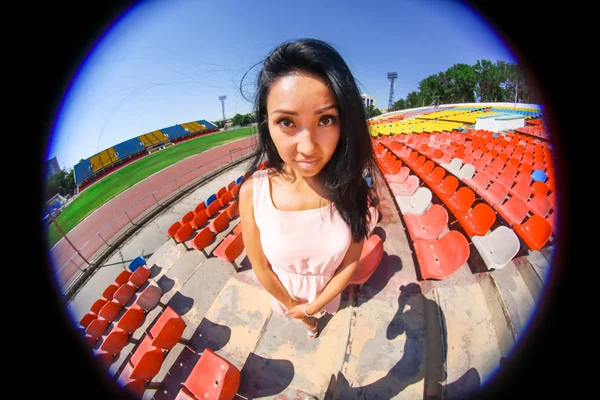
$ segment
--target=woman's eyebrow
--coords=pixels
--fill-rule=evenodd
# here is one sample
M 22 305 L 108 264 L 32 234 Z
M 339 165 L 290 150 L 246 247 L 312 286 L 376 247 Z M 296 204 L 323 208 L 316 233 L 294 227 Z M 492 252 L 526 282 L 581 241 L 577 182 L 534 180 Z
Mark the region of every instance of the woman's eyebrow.
M 280 113 L 294 115 L 298 115 L 298 113 L 294 111 L 285 110 L 281 109 L 277 109 L 272 111 L 271 115 L 272 115 L 276 113 Z M 337 108 L 339 107 L 335 104 L 331 104 L 333 105 L 330 105 L 315 111 L 315 114 L 320 114 L 332 108 Z

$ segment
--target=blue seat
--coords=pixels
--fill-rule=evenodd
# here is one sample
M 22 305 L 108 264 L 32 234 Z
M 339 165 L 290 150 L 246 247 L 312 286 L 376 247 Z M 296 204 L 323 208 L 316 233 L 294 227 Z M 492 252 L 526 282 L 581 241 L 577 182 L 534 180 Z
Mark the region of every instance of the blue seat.
M 206 206 L 208 207 L 211 203 L 217 199 L 216 194 L 213 194 L 207 198 L 205 202 Z
M 235 181 L 235 183 L 236 185 L 242 182 L 243 182 L 243 176 L 239 176 Z
M 370 177 L 365 177 L 366 183 L 367 181 L 368 186 L 371 186 L 371 183 L 372 181 Z
M 492 137 L 497 138 L 499 136 L 498 133 L 494 133 L 492 136 Z
M 532 182 L 539 181 L 543 183 L 546 181 L 547 177 L 546 173 L 544 171 L 540 170 L 535 170 L 531 172 Z
M 146 261 L 145 260 L 142 256 L 138 256 L 130 262 L 128 268 L 132 273 L 136 271 L 135 270 L 142 266 L 146 265 Z

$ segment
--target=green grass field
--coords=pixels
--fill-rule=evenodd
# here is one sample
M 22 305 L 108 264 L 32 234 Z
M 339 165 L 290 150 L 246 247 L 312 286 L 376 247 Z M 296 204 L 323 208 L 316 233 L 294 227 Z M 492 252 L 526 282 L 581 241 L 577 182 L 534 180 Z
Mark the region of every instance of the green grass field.
M 86 189 L 62 211 L 56 220 L 66 234 L 99 207 L 122 192 L 151 175 L 184 159 L 228 142 L 249 136 L 255 132 L 255 128 L 247 127 L 208 135 L 177 144 L 143 158 L 116 171 Z M 50 248 L 62 238 L 60 233 L 54 224 L 50 224 L 47 233 Z

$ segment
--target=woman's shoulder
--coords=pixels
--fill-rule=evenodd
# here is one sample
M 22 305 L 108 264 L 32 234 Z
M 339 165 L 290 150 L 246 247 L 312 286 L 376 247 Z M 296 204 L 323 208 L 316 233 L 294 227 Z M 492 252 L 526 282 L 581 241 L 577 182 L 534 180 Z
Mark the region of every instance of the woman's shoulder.
M 267 169 L 262 170 L 257 170 L 245 180 L 240 187 L 239 196 L 242 201 L 248 200 L 246 201 L 253 202 L 253 196 L 255 188 L 255 181 L 258 181 L 260 184 L 264 178 L 268 173 Z

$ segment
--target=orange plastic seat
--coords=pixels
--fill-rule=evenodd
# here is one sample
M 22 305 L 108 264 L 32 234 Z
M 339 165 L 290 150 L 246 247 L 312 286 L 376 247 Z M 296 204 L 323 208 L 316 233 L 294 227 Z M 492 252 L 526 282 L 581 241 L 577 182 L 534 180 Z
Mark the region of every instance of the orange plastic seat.
M 227 186 L 228 187 L 226 187 L 229 192 L 236 184 L 235 181 L 231 181 Z
M 131 276 L 129 280 L 130 284 L 136 287 L 137 288 L 139 288 L 144 285 L 150 276 L 151 274 L 151 270 L 144 266 L 142 266 L 135 270 L 135 271 Z
M 95 360 L 108 369 L 114 360 L 114 354 L 113 354 L 106 352 L 99 351 L 95 351 L 94 358 Z
M 190 223 L 186 223 L 186 224 L 182 226 L 176 234 L 175 236 L 175 240 L 179 243 L 180 243 L 184 242 L 190 238 L 194 231 L 194 229 L 191 225 Z M 216 203 L 218 207 L 218 203 L 214 202 L 212 204 Z
M 141 342 L 132 356 L 129 362 L 133 368 L 128 379 L 150 381 L 156 376 L 160 369 L 164 360 L 164 356 L 163 351 L 159 348 L 152 346 L 152 337 L 147 334 Z
M 436 194 L 441 197 L 446 196 L 452 196 L 458 188 L 459 182 L 458 178 L 453 175 L 449 174 L 438 184 L 431 185 L 431 187 Z
M 222 211 L 214 220 L 209 223 L 208 227 L 212 232 L 216 234 L 223 231 L 224 230 L 228 227 L 230 219 L 225 211 Z
M 132 284 L 128 283 L 122 285 L 115 293 L 113 301 L 120 303 L 122 305 L 126 305 L 131 299 L 137 290 L 137 287 Z M 146 267 L 141 267 L 136 270 L 132 276 L 137 273 L 143 268 Z
M 208 217 L 205 212 L 200 212 L 202 213 L 198 213 L 190 223 L 193 229 L 198 229 L 205 225 L 208 220 Z
M 469 244 L 466 238 L 458 231 L 450 231 L 436 240 L 427 240 L 421 239 L 414 242 L 415 250 L 419 264 L 421 275 L 423 279 L 444 279 L 456 272 L 467 260 L 470 253 Z
M 423 155 L 419 155 L 411 164 L 409 161 L 409 165 L 413 167 L 411 168 L 415 171 L 418 171 L 419 168 L 424 165 L 426 159 Z
M 194 217 L 194 215 L 193 211 L 190 211 L 183 216 L 181 221 L 182 225 L 186 224 L 191 221 Z
M 461 212 L 466 212 L 472 205 L 475 200 L 475 194 L 470 188 L 466 187 L 462 187 L 451 196 L 443 195 L 440 196 L 444 202 L 448 207 L 452 213 Z
M 206 204 L 204 201 L 200 203 L 194 208 L 194 214 L 196 215 L 200 214 L 204 214 L 203 211 L 206 210 Z
M 368 281 L 379 265 L 382 259 L 384 250 L 383 249 L 383 243 L 380 236 L 376 235 L 372 235 L 364 241 L 363 247 L 358 265 L 349 283 L 350 284 L 362 284 Z
M 522 161 L 519 167 L 519 172 L 522 173 L 529 174 L 532 172 L 532 168 L 533 169 L 531 164 L 522 160 Z
M 142 310 L 148 312 L 155 308 L 158 304 L 163 293 L 161 288 L 156 284 L 152 281 L 142 292 L 136 300 L 133 306 Z
M 118 315 L 121 310 L 123 306 L 122 304 L 116 301 L 107 302 L 98 315 L 100 317 L 110 322 L 114 321 Z
M 424 178 L 432 172 L 435 165 L 432 160 L 428 160 L 424 162 L 424 163 L 416 172 L 419 177 Z
M 182 391 L 187 392 L 188 395 L 193 396 L 197 399 L 203 399 L 207 398 L 211 399 L 230 400 L 234 399 L 239 388 L 240 380 L 240 372 L 233 364 L 214 353 L 210 348 L 206 348 L 200 358 L 183 384 Z
M 219 245 L 213 252 L 214 255 L 226 262 L 232 263 L 236 272 L 238 268 L 234 261 L 241 255 L 244 249 L 243 237 L 241 233 L 236 234 L 229 234 Z
M 108 301 L 112 300 L 114 296 L 114 294 L 120 287 L 121 286 L 116 283 L 112 283 L 104 290 L 102 294 L 102 298 Z
M 514 225 L 513 229 L 531 250 L 539 250 L 543 248 L 551 236 L 552 232 L 552 226 L 546 219 L 538 215 L 533 215 L 521 224 Z
M 389 183 L 396 183 L 400 184 L 406 181 L 406 180 L 410 174 L 410 169 L 407 167 L 402 166 L 404 167 L 401 167 L 398 173 L 393 175 L 388 174 L 384 175 L 384 177 L 387 181 Z
M 218 201 L 214 201 L 209 205 L 205 211 L 206 214 L 208 218 L 210 218 L 216 214 L 220 209 L 221 207 L 219 202 Z
M 415 175 L 411 175 L 402 183 L 389 183 L 390 188 L 395 196 L 410 196 L 415 193 L 419 186 L 419 178 Z
M 127 344 L 129 335 L 123 330 L 117 329 L 113 329 L 104 339 L 101 346 L 100 345 L 100 350 L 110 354 L 119 354 L 126 344 Z
M 504 204 L 496 205 L 494 207 L 498 212 L 511 226 L 516 224 L 520 224 L 525 218 L 529 211 L 527 204 L 524 200 L 519 197 L 515 196 L 511 196 Z
M 227 214 L 230 220 L 232 220 L 238 217 L 239 215 L 239 207 L 238 200 L 236 200 L 230 204 L 225 211 Z
M 106 298 L 102 298 L 95 301 L 90 308 L 90 311 L 96 315 L 98 315 L 103 306 L 105 305 L 108 300 Z M 112 294 L 111 296 L 111 301 L 112 299 Z M 118 290 L 118 285 L 117 288 Z
M 479 203 L 465 212 L 460 212 L 458 211 L 454 213 L 457 219 L 469 237 L 476 236 L 484 236 L 489 231 L 496 220 L 496 215 L 492 207 L 484 203 Z
M 116 327 L 128 333 L 132 333 L 136 330 L 142 325 L 144 318 L 144 313 L 143 309 L 131 307 L 126 310 L 117 323 Z
M 484 192 L 487 188 L 490 182 L 489 176 L 482 172 L 476 172 L 472 179 L 464 179 L 465 184 L 470 187 L 478 193 Z
M 116 278 L 115 281 L 119 286 L 124 284 L 128 282 L 131 275 L 131 272 L 127 270 L 123 270 Z
M 218 199 L 219 205 L 220 203 L 221 208 L 230 203 L 232 199 L 232 195 L 231 192 L 227 191 Z
M 92 321 L 98 318 L 98 315 L 90 312 L 83 316 L 79 323 L 79 325 L 85 329 Z
M 237 198 L 238 193 L 242 183 L 239 183 L 231 189 L 232 198 Z
M 208 228 L 210 227 L 205 227 L 195 236 L 190 245 L 197 250 L 202 252 L 208 259 L 208 256 L 205 251 L 205 248 L 214 240 L 215 234 Z
M 237 224 L 233 230 L 234 235 L 235 234 L 242 233 L 242 225 L 240 222 L 238 225 Z
M 528 186 L 531 184 L 532 180 L 532 178 L 530 174 L 523 173 L 519 173 L 516 177 L 515 179 L 515 183 L 520 183 L 524 184 Z
M 227 190 L 225 186 L 221 188 L 220 188 L 218 192 L 216 194 L 217 199 L 221 197 Z
M 553 210 L 556 210 L 556 206 L 555 193 L 557 192 L 552 192 L 551 194 L 547 196 L 547 199 L 551 206 L 552 211 Z
M 548 188 L 546 184 L 540 181 L 535 181 L 531 186 L 533 196 L 540 194 L 541 195 L 546 196 L 548 191 Z
M 508 189 L 510 189 L 514 183 L 514 177 L 512 177 L 509 173 L 505 173 L 503 170 L 495 181 L 505 186 Z
M 186 326 L 185 322 L 171 307 L 167 306 L 150 330 L 151 341 L 150 344 L 154 347 L 169 351 L 174 345 L 178 343 L 181 338 Z
M 405 214 L 404 217 L 409 234 L 413 241 L 420 239 L 433 240 L 437 239 L 448 223 L 448 214 L 445 208 L 439 204 L 435 204 L 430 207 L 422 214 L 418 215 L 412 214 Z
M 496 179 L 500 173 L 502 169 L 502 168 L 496 165 L 490 164 L 483 169 L 483 172 L 487 174 L 490 178 L 491 179 Z
M 168 229 L 168 236 L 171 238 L 175 238 L 175 236 L 178 231 L 182 226 L 181 222 L 177 221 Z
M 512 157 L 507 160 L 507 164 L 516 167 L 518 170 L 519 163 L 520 165 L 520 160 L 514 157 L 514 153 Z
M 549 212 L 552 207 L 550 203 L 546 197 L 541 194 L 537 194 L 532 197 L 527 203 L 529 210 L 532 214 L 536 214 L 540 216 L 545 218 Z
M 103 335 L 109 325 L 109 321 L 103 318 L 97 318 L 89 323 L 89 324 L 85 330 L 86 335 L 88 335 L 93 338 L 97 339 Z
M 433 169 L 432 172 L 422 178 L 430 185 L 440 183 L 443 179 L 446 171 L 444 168 L 438 166 Z

